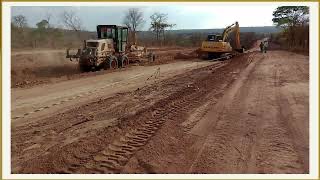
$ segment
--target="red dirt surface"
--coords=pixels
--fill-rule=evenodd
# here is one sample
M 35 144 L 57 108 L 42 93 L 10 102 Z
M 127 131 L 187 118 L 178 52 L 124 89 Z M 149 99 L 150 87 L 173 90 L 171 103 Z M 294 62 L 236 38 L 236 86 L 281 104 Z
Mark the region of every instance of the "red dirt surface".
M 32 120 L 25 118 L 13 122 L 11 142 L 12 173 L 308 173 L 309 131 L 309 91 L 309 66 L 308 57 L 283 51 L 271 51 L 266 54 L 255 52 L 244 54 L 227 61 L 218 62 L 205 67 L 201 67 L 131 90 L 121 92 L 108 97 L 101 97 L 79 104 L 63 112 L 58 112 Z
M 94 72 L 82 73 L 78 67 L 78 63 L 69 61 L 69 59 L 65 58 L 66 55 L 64 50 L 40 50 L 38 51 L 27 51 L 13 52 L 11 58 L 12 58 L 11 71 L 11 88 L 17 88 L 32 87 L 34 86 L 53 83 L 74 79 L 84 78 L 84 77 L 100 75 L 112 72 L 115 72 L 110 70 L 104 71 L 103 70 Z M 156 56 L 156 61 L 152 62 L 144 61 L 133 65 L 157 65 L 169 63 L 177 61 L 173 57 L 179 52 L 187 52 L 192 51 L 192 49 L 172 48 L 166 47 L 168 48 L 151 48 L 149 52 L 153 52 Z M 114 71 L 120 71 L 119 69 Z

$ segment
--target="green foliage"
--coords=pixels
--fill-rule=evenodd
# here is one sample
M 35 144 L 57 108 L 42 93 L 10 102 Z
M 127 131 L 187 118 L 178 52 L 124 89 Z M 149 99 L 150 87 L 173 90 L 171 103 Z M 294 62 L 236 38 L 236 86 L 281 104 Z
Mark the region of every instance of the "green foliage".
M 168 14 L 161 13 L 157 12 L 156 12 L 150 16 L 151 22 L 150 26 L 150 30 L 155 33 L 157 42 L 160 39 L 162 35 L 164 41 L 165 38 L 165 30 L 169 28 L 171 28 L 175 26 L 175 24 L 169 24 L 168 21 Z
M 41 21 L 36 24 L 37 28 L 43 30 L 48 28 L 49 26 L 49 22 L 47 20 L 43 20 Z
M 284 27 L 296 26 L 301 25 L 307 22 L 308 20 L 309 11 L 309 7 L 305 6 L 281 6 L 277 8 L 273 13 L 274 18 L 271 20 L 279 27 Z
M 275 35 L 273 35 L 272 39 L 277 41 L 275 42 L 286 48 L 292 49 L 301 48 L 305 49 L 308 48 L 309 40 L 309 7 L 305 6 L 279 6 L 273 13 L 274 18 L 272 20 L 277 26 L 283 28 L 282 33 Z M 274 37 L 277 36 L 279 37 Z
M 43 20 L 41 21 L 36 24 L 37 28 L 32 31 L 32 34 L 34 38 L 34 47 L 37 47 L 37 44 L 39 44 L 39 42 L 47 41 L 47 38 L 51 38 L 49 37 L 53 35 L 48 33 L 50 32 L 48 30 L 49 24 L 47 20 Z

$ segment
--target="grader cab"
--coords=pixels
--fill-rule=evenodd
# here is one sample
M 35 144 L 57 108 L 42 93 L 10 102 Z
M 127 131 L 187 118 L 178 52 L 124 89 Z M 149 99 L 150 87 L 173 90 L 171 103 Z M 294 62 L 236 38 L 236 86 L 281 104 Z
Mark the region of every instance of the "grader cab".
M 126 50 L 126 46 L 128 42 L 128 27 L 119 26 L 115 25 L 98 25 L 97 28 L 97 35 L 98 39 L 111 39 L 113 40 L 115 52 L 120 53 L 124 52 Z

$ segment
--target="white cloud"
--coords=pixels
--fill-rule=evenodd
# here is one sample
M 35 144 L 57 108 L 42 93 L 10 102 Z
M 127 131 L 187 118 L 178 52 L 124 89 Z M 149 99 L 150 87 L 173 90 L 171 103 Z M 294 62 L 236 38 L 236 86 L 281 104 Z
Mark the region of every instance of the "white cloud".
M 200 5 L 198 6 L 187 6 L 183 7 L 183 9 L 180 13 L 180 15 L 190 16 L 191 15 L 196 17 L 199 16 L 198 21 L 202 22 L 200 28 L 222 28 L 233 23 L 237 20 L 241 26 L 268 26 L 272 25 L 272 13 L 276 8 L 278 6 L 270 5 L 266 5 L 262 6 L 254 5 L 250 6 L 246 5 L 216 5 L 206 6 Z

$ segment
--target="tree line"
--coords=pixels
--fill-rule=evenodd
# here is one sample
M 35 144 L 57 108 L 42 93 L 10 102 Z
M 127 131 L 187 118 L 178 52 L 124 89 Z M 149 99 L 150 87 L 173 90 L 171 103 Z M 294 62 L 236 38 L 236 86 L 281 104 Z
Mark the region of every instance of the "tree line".
M 58 18 L 63 25 L 62 27 L 55 27 L 50 21 L 53 15 L 48 12 L 43 19 L 37 23 L 35 28 L 31 28 L 29 25 L 26 17 L 22 15 L 12 16 L 11 27 L 12 48 L 54 48 L 73 47 L 80 46 L 84 39 L 95 38 L 95 33 L 91 33 L 85 30 L 81 19 L 75 11 L 69 10 L 71 11 L 65 11 L 60 14 Z M 146 21 L 145 21 L 143 13 L 139 8 L 129 8 L 123 19 L 123 24 L 130 28 L 130 41 L 134 44 L 138 44 L 137 32 L 141 30 Z M 165 31 L 170 28 L 174 27 L 176 25 L 168 23 L 168 14 L 156 12 L 150 16 L 151 21 L 149 30 L 153 32 L 155 41 L 159 43 L 156 45 L 164 44 L 166 35 Z
M 51 21 L 53 14 L 47 13 L 43 19 L 36 24 L 36 28 L 30 28 L 26 17 L 22 15 L 13 16 L 11 26 L 12 48 L 65 48 L 69 47 L 73 48 L 77 48 L 82 45 L 84 39 L 96 38 L 96 33 L 92 32 L 86 31 L 83 25 L 83 22 L 75 11 L 63 11 L 58 17 L 63 26 L 58 27 L 53 25 Z M 207 34 L 198 32 L 184 33 L 175 33 L 169 30 L 176 26 L 176 24 L 170 23 L 168 14 L 158 12 L 154 12 L 150 17 L 150 23 L 147 31 L 142 30 L 146 23 L 145 17 L 142 11 L 137 8 L 131 8 L 126 11 L 121 23 L 130 28 L 129 42 L 132 44 L 136 44 L 146 46 L 171 46 L 194 47 L 200 47 L 202 41 L 206 39 Z M 256 36 L 256 33 L 241 33 L 242 42 L 246 47 L 250 47 Z
M 63 25 L 63 27 L 57 27 L 52 24 L 51 20 L 53 15 L 49 13 L 46 13 L 45 17 L 40 21 L 36 23 L 36 28 L 29 27 L 28 21 L 26 17 L 22 15 L 17 15 L 12 17 L 11 26 L 11 34 L 12 48 L 15 49 L 43 48 L 54 48 L 75 47 L 80 46 L 83 39 L 92 38 L 94 34 L 86 32 L 83 27 L 81 19 L 77 15 L 75 11 L 65 11 L 60 14 L 58 18 Z
M 309 50 L 309 7 L 305 6 L 279 6 L 273 13 L 273 18 L 272 20 L 277 27 L 282 29 L 281 33 L 271 34 L 271 41 L 279 45 L 284 48 L 296 50 Z

